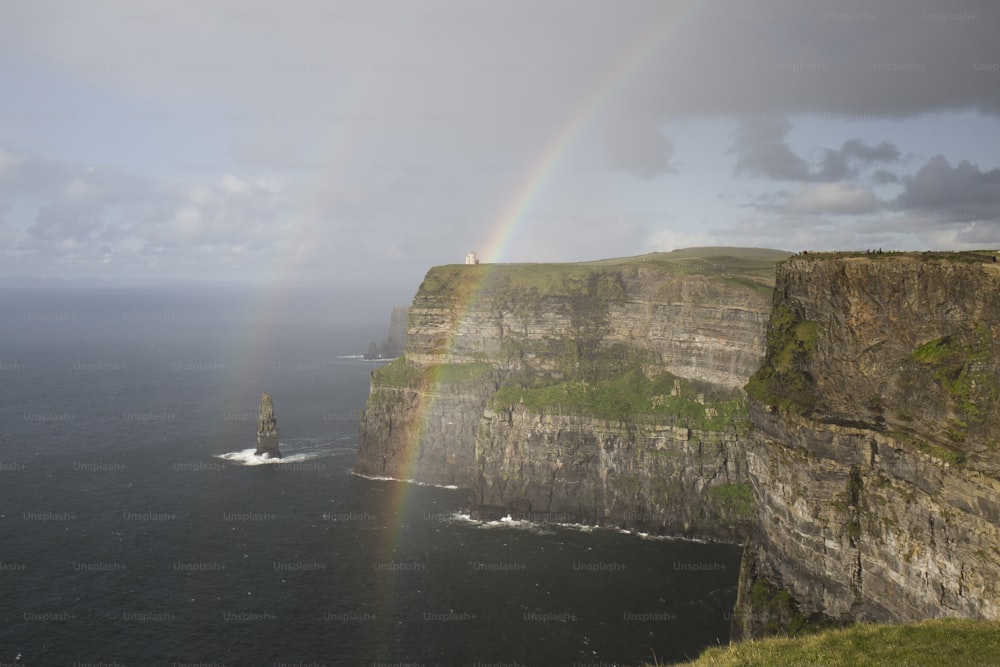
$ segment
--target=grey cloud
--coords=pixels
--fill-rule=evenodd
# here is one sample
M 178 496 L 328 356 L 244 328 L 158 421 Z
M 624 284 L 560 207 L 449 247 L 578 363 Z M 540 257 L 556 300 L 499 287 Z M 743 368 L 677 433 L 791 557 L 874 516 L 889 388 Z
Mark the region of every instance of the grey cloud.
M 144 257 L 181 258 L 187 253 L 234 263 L 226 247 L 239 245 L 248 272 L 270 251 L 306 266 L 344 266 L 383 274 L 391 263 L 420 274 L 429 263 L 459 260 L 536 184 L 525 180 L 557 150 L 574 149 L 592 163 L 646 178 L 673 170 L 673 142 L 659 130 L 668 120 L 707 116 L 742 119 L 734 150 L 737 173 L 791 184 L 758 210 L 839 214 L 874 206 L 859 184 L 897 184 L 898 148 L 857 139 L 796 154 L 787 141 L 791 118 L 818 113 L 852 121 L 974 109 L 1000 117 L 1000 87 L 996 73 L 975 63 L 1000 63 L 1000 4 L 971 0 L 885 0 L 863 7 L 847 2 L 633 0 L 624 4 L 601 0 L 559 0 L 469 4 L 463 0 L 412 3 L 393 0 L 339 4 L 306 0 L 282 7 L 268 0 L 215 3 L 176 0 L 137 7 L 126 0 L 100 0 L 79 11 L 59 0 L 35 0 L 14 8 L 0 22 L 0 63 L 26 63 L 100 100 L 83 110 L 59 110 L 74 129 L 109 111 L 132 136 L 176 131 L 186 149 L 204 135 L 208 149 L 190 160 L 236 163 L 241 179 L 273 171 L 288 177 L 288 190 L 277 194 L 252 186 L 246 192 L 226 192 L 215 179 L 219 169 L 179 179 L 209 192 L 209 202 L 190 201 L 186 189 L 158 178 L 35 156 L 14 164 L 0 152 L 0 195 L 28 195 L 43 203 L 29 236 L 18 221 L 17 237 L 56 257 L 60 240 L 71 239 L 119 262 L 129 246 Z M 550 185 L 539 191 L 540 204 L 578 214 L 602 203 L 588 175 L 570 174 L 558 201 Z M 945 197 L 915 174 L 894 206 L 940 210 Z M 13 115 L 43 118 L 48 95 L 28 85 L 11 92 Z M 570 260 L 564 225 L 521 230 L 532 241 Z M 990 189 L 959 166 L 941 175 L 990 210 Z M 572 240 L 574 254 L 629 251 L 588 227 Z M 31 145 L 6 116 L 0 116 L 0 139 L 17 136 L 20 145 Z M 34 123 L 42 146 L 48 123 Z
M 935 214 L 946 220 L 956 222 L 971 222 L 977 220 L 1000 221 L 1000 167 L 983 171 L 979 166 L 964 160 L 953 166 L 942 154 L 929 159 L 914 175 L 904 176 L 902 180 L 904 190 L 894 201 L 895 208 L 902 210 L 916 210 Z
M 793 125 L 788 119 L 780 117 L 754 117 L 744 121 L 736 132 L 733 151 L 737 158 L 735 170 L 740 174 L 776 180 L 826 183 L 857 178 L 863 170 L 873 164 L 885 162 L 891 163 L 900 160 L 899 149 L 886 141 L 874 146 L 870 146 L 860 139 L 852 139 L 844 142 L 838 150 L 824 148 L 818 165 L 814 167 L 791 149 L 786 138 Z
M 779 180 L 799 181 L 808 180 L 810 171 L 809 166 L 806 161 L 792 151 L 785 139 L 792 126 L 790 121 L 784 118 L 770 117 L 757 117 L 745 121 L 737 131 L 734 151 L 737 156 L 736 173 Z
M 869 146 L 859 139 L 852 139 L 845 142 L 841 148 L 841 154 L 848 158 L 856 160 L 866 165 L 874 163 L 886 162 L 891 163 L 900 160 L 900 152 L 897 147 L 887 142 L 882 142 L 876 146 Z

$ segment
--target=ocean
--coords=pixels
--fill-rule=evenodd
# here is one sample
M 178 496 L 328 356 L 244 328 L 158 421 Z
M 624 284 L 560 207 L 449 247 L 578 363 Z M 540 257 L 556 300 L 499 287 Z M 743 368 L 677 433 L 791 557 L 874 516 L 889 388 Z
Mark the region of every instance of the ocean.
M 630 665 L 681 660 L 728 639 L 740 557 L 740 547 L 627 534 L 611 529 L 504 521 L 480 524 L 463 514 L 466 492 L 352 475 L 358 425 L 374 364 L 358 356 L 385 334 L 389 310 L 359 317 L 357 304 L 267 296 L 249 288 L 183 289 L 77 287 L 0 290 L 0 665 L 480 665 Z M 264 391 L 273 395 L 283 460 L 262 462 L 254 457 L 257 402 Z

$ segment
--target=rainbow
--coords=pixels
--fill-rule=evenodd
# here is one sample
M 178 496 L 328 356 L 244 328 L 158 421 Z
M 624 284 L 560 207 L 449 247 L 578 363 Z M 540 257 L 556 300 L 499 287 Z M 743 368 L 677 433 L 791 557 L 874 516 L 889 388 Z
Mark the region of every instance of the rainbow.
M 495 222 L 486 240 L 483 258 L 486 263 L 494 263 L 504 259 L 526 212 L 542 190 L 566 154 L 573 146 L 584 129 L 588 127 L 599 112 L 615 94 L 643 65 L 672 32 L 689 16 L 696 5 L 695 0 L 683 0 L 667 8 L 664 15 L 650 21 L 640 38 L 636 40 L 632 48 L 605 70 L 585 99 L 580 101 L 570 121 L 555 133 L 538 156 L 531 168 L 527 170 L 519 186 L 510 198 Z
M 494 272 L 489 265 L 508 259 L 510 247 L 516 239 L 518 229 L 530 207 L 558 167 L 562 159 L 573 147 L 582 133 L 625 83 L 645 64 L 671 33 L 681 25 L 697 5 L 697 0 L 682 0 L 670 6 L 657 20 L 649 21 L 643 33 L 626 53 L 608 66 L 584 99 L 577 104 L 571 120 L 559 129 L 545 145 L 499 213 L 484 243 L 483 265 L 468 268 L 479 272 L 475 286 L 460 301 L 452 336 L 443 361 L 451 359 L 456 340 L 462 335 L 464 315 L 474 309 L 484 286 Z M 406 444 L 402 481 L 391 482 L 387 490 L 385 540 L 379 554 L 384 562 L 391 562 L 396 554 L 403 553 L 405 534 L 399 521 L 405 517 L 413 485 L 408 483 L 413 480 L 421 442 L 425 436 L 428 415 L 433 413 L 433 398 L 429 398 L 420 417 L 415 437 Z M 393 576 L 381 577 L 380 598 L 382 602 L 381 619 L 391 619 Z M 431 380 L 434 387 L 440 383 L 444 365 L 433 367 Z M 382 628 L 383 636 L 391 635 L 392 628 Z
M 564 156 L 573 146 L 579 136 L 606 103 L 647 60 L 673 30 L 689 15 L 696 4 L 694 0 L 676 3 L 659 21 L 650 21 L 641 38 L 636 41 L 631 49 L 607 69 L 583 101 L 578 106 L 572 120 L 559 130 L 545 146 L 497 218 L 487 238 L 483 265 L 468 269 L 480 272 L 475 287 L 467 293 L 458 308 L 451 341 L 444 359 L 447 363 L 456 341 L 462 334 L 463 315 L 474 309 L 484 286 L 493 274 L 490 266 L 505 258 L 528 209 L 546 184 Z M 412 480 L 419 451 L 419 443 L 425 431 L 427 409 L 422 416 L 417 442 L 409 443 L 405 457 L 405 480 Z M 436 366 L 432 372 L 432 385 L 438 385 L 443 366 Z

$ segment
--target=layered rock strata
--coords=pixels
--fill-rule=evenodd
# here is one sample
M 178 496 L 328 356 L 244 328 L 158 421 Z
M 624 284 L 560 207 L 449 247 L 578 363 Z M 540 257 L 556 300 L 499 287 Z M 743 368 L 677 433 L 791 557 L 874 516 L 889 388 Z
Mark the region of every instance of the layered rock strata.
M 994 253 L 923 254 L 870 255 L 814 255 L 796 257 L 778 266 L 766 361 L 749 383 L 751 428 L 746 457 L 759 518 L 746 552 L 733 634 L 744 637 L 801 629 L 813 623 L 864 621 L 907 622 L 942 616 L 994 619 L 1000 617 L 1000 356 L 1000 271 Z
M 761 250 L 701 249 L 582 264 L 497 265 L 450 265 L 430 270 L 410 306 L 405 357 L 373 373 L 371 392 L 362 419 L 356 470 L 360 473 L 467 487 L 480 510 L 647 527 L 659 532 L 739 539 L 750 527 L 750 492 L 740 440 L 747 424 L 739 390 L 762 360 L 775 262 L 788 254 Z

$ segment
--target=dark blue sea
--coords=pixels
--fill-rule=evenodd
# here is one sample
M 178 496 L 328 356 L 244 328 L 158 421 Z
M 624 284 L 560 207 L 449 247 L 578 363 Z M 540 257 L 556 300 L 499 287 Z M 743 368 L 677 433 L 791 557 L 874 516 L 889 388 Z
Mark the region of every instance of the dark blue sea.
M 694 657 L 707 646 L 727 642 L 741 551 L 735 546 L 642 537 L 611 530 L 512 522 L 476 523 L 462 514 L 466 492 L 352 476 L 358 424 L 374 364 L 354 356 L 385 336 L 390 310 L 358 315 L 359 305 L 250 288 L 126 289 L 81 288 L 0 290 L 0 665 L 187 665 L 629 665 Z M 284 460 L 266 463 L 253 459 L 257 404 L 263 390 L 273 395 Z

